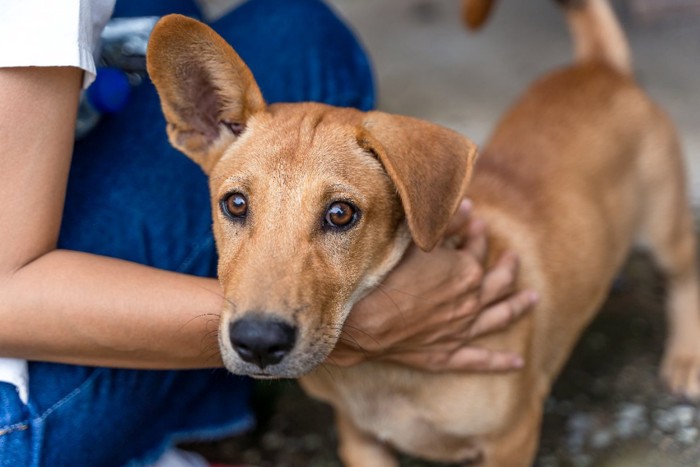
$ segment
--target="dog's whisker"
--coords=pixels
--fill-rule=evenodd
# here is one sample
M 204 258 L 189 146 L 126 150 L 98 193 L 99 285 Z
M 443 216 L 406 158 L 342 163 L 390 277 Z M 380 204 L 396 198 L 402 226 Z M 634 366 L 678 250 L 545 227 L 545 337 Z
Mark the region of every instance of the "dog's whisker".
M 322 369 L 326 371 L 326 372 L 333 381 L 335 381 L 335 379 L 333 373 L 329 370 L 325 364 L 326 363 L 320 363 L 320 365 L 319 365 Z M 331 358 L 332 357 L 327 357 L 331 362 L 332 363 L 335 365 L 335 364 Z
M 337 339 L 338 342 L 341 342 L 351 346 L 358 350 L 359 350 L 365 354 L 367 354 L 367 352 L 361 344 L 355 339 L 348 335 L 351 338 L 347 338 L 342 336 Z
M 205 287 L 201 286 L 196 286 L 203 290 L 207 291 L 207 292 L 215 295 L 219 298 L 220 298 L 231 306 L 231 309 L 235 312 L 237 308 L 237 306 L 232 300 L 225 296 L 220 292 L 215 292 Z
M 204 355 L 205 359 L 205 363 L 206 361 L 208 363 L 217 361 L 220 357 L 220 355 L 218 351 L 214 350 L 208 356 Z
M 393 305 L 395 309 L 398 313 L 405 326 L 407 320 L 406 319 L 402 309 L 385 289 L 393 290 L 388 288 L 381 283 L 379 283 L 376 289 L 387 297 Z M 419 296 L 415 298 L 420 298 Z M 406 294 L 410 296 L 410 294 Z
M 210 319 L 212 318 L 207 319 L 207 326 L 209 322 L 219 321 L 217 320 L 220 319 L 220 314 L 214 313 L 204 313 L 197 315 L 188 320 L 179 328 L 178 327 L 178 332 L 182 331 L 184 327 L 185 327 L 194 321 L 201 318 L 205 318 L 207 317 L 214 316 L 217 318 L 215 319 Z
M 350 325 L 346 324 L 341 330 L 341 336 L 344 334 L 356 341 L 355 337 L 351 333 L 350 331 L 355 331 L 360 333 L 371 340 L 380 347 L 381 345 L 380 341 L 373 336 L 367 332 L 357 327 Z
M 404 290 L 388 286 L 380 282 L 377 286 L 377 290 L 383 291 L 392 301 L 396 306 L 396 304 L 390 296 L 387 291 L 398 293 L 409 297 L 426 301 L 432 301 L 427 297 L 423 297 L 425 296 L 415 294 Z
M 216 349 L 204 349 L 201 353 L 200 355 L 204 358 L 204 363 L 209 363 L 215 360 L 220 357 L 220 352 L 218 352 L 218 348 Z
M 227 304 L 228 303 L 231 307 L 231 308 L 234 313 L 237 309 L 237 305 L 230 299 L 226 297 L 223 297 L 223 298 Z

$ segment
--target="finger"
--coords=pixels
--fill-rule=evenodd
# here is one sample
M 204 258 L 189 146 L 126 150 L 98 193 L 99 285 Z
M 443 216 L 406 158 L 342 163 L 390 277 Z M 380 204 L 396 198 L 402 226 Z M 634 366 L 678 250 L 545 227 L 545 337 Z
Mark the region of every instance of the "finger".
M 354 325 L 354 321 L 348 319 L 343 326 L 343 329 L 338 340 L 335 348 L 343 350 L 347 352 L 360 352 L 366 355 L 380 353 L 386 348 L 391 346 L 387 344 L 386 336 L 380 337 L 375 337 L 375 332 L 381 331 L 375 323 L 372 334 L 368 333 L 361 324 Z
M 333 352 L 327 357 L 325 362 L 332 365 L 342 367 L 349 367 L 357 365 L 364 362 L 369 359 L 355 353 Z
M 521 369 L 524 365 L 523 359 L 518 354 L 511 352 L 492 351 L 487 349 L 472 347 L 462 347 L 455 351 L 431 351 L 398 353 L 382 356 L 382 360 L 391 361 L 423 371 L 435 372 L 458 371 L 505 371 Z
M 469 225 L 467 238 L 464 245 L 474 256 L 479 263 L 484 263 L 487 253 L 488 248 L 487 231 L 487 224 L 480 218 L 473 218 Z
M 452 370 L 479 371 L 493 372 L 517 370 L 523 368 L 524 362 L 521 356 L 513 352 L 501 351 L 494 351 L 486 349 L 474 347 L 463 347 L 452 354 L 446 365 Z
M 451 219 L 444 235 L 445 238 L 462 233 L 469 224 L 472 207 L 472 202 L 468 199 L 464 198 L 459 205 L 457 210 Z
M 356 365 L 369 360 L 370 359 L 370 355 L 362 349 L 357 346 L 352 346 L 341 341 L 338 341 L 335 347 L 326 359 L 326 362 L 333 365 L 343 367 L 347 367 Z
M 538 298 L 537 294 L 529 289 L 515 294 L 507 299 L 496 303 L 488 307 L 481 312 L 471 324 L 469 331 L 469 339 L 473 339 L 495 331 L 505 329 L 518 319 L 536 303 Z
M 506 251 L 501 256 L 496 263 L 489 269 L 485 273 L 482 286 L 481 300 L 482 304 L 486 305 L 502 299 L 506 296 L 514 291 L 516 283 L 516 279 L 519 268 L 519 260 L 516 254 L 510 251 Z

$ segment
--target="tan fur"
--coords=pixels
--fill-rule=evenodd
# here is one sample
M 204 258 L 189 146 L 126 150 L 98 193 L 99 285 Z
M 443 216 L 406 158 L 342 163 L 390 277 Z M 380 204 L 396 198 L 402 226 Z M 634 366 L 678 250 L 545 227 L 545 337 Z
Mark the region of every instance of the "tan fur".
M 494 4 L 494 0 L 462 0 L 462 6 L 461 10 L 462 16 L 462 20 L 469 29 L 476 30 L 482 27 L 489 17 L 492 11 Z
M 447 373 L 429 374 L 390 364 L 366 363 L 351 368 L 317 367 L 332 349 L 350 307 L 394 266 L 409 243 L 406 228 L 421 246 L 429 249 L 439 238 L 470 176 L 475 147 L 457 134 L 415 119 L 312 104 L 264 105 L 247 68 L 234 52 L 212 38 L 206 27 L 181 17 L 169 17 L 154 30 L 149 51 L 149 69 L 161 95 L 172 141 L 209 172 L 221 280 L 228 302 L 221 314 L 221 349 L 225 364 L 232 372 L 262 377 L 299 377 L 307 392 L 333 405 L 337 412 L 341 459 L 347 466 L 395 466 L 394 449 L 429 459 L 452 462 L 478 461 L 493 467 L 530 465 L 536 451 L 543 402 L 553 381 L 580 334 L 604 300 L 610 284 L 635 241 L 643 240 L 668 278 L 670 333 L 663 366 L 664 379 L 674 391 L 696 399 L 700 394 L 700 300 L 693 233 L 678 142 L 669 120 L 619 67 L 600 56 L 553 73 L 536 82 L 504 117 L 483 153 L 467 193 L 492 230 L 491 258 L 507 247 L 519 252 L 522 264 L 521 285 L 534 288 L 542 296 L 534 312 L 507 331 L 480 340 L 479 346 L 520 351 L 528 363 L 523 371 L 504 374 Z M 237 357 L 229 340 L 229 324 L 252 313 L 273 317 L 298 327 L 297 345 L 280 363 L 262 369 Z M 219 80 L 205 100 L 211 115 L 194 115 L 185 101 L 193 92 L 178 84 L 179 57 L 186 57 L 190 71 Z M 324 210 L 335 199 L 350 200 L 362 210 L 361 220 L 349 231 L 329 233 L 321 228 Z M 219 200 L 232 191 L 246 194 L 250 212 L 244 223 L 232 222 L 220 213 Z M 171 39 L 181 30 L 197 31 L 187 42 Z M 232 120 L 243 131 L 228 131 Z
M 613 11 L 607 0 L 575 0 L 570 3 L 580 2 L 580 6 L 573 6 L 567 9 L 567 17 L 576 48 L 575 55 L 578 62 L 585 62 L 593 60 L 603 61 L 623 74 L 632 75 L 632 70 L 630 52 L 624 33 L 616 19 Z

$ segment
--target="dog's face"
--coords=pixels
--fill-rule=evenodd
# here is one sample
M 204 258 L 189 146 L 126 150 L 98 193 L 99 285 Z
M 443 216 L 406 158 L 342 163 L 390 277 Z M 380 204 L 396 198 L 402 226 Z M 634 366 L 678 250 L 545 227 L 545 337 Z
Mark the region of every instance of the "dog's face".
M 400 202 L 393 186 L 378 160 L 358 145 L 354 125 L 341 121 L 346 111 L 308 103 L 301 112 L 298 105 L 271 106 L 266 113 L 251 117 L 239 139 L 230 145 L 210 173 L 215 235 L 220 255 L 219 275 L 227 300 L 220 330 L 222 354 L 229 370 L 238 373 L 293 377 L 304 373 L 323 361 L 333 347 L 351 304 L 380 278 L 400 257 L 411 237 L 398 234 L 404 224 Z
M 219 256 L 219 278 L 226 298 L 219 331 L 223 361 L 231 372 L 261 377 L 299 377 L 323 361 L 334 347 L 351 306 L 397 263 L 412 238 L 423 249 L 431 249 L 439 240 L 466 187 L 475 156 L 475 146 L 456 133 L 419 120 L 376 112 L 367 113 L 312 103 L 266 105 L 250 71 L 233 50 L 208 27 L 193 20 L 173 15 L 160 21 L 151 37 L 148 54 L 149 71 L 161 97 L 171 143 L 193 159 L 209 174 L 215 234 Z

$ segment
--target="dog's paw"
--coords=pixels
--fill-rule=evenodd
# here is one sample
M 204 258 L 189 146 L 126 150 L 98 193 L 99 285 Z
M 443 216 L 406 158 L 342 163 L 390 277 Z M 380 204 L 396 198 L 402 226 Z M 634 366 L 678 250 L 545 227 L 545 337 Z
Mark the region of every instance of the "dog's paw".
M 661 369 L 661 376 L 664 383 L 672 393 L 686 398 L 695 402 L 700 402 L 700 340 L 695 342 L 684 344 L 676 343 L 672 343 L 667 350 L 663 359 Z

